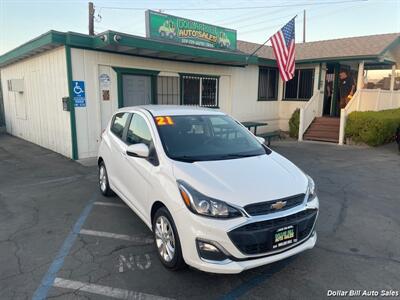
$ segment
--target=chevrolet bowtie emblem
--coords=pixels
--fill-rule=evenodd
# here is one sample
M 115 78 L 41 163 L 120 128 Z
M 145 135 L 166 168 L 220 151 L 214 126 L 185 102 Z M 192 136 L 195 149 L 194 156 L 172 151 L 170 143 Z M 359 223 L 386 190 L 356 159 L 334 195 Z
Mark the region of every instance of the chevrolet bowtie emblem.
M 286 206 L 286 203 L 288 202 L 284 201 L 279 201 L 275 202 L 275 203 L 271 205 L 271 208 L 277 210 L 281 209 Z

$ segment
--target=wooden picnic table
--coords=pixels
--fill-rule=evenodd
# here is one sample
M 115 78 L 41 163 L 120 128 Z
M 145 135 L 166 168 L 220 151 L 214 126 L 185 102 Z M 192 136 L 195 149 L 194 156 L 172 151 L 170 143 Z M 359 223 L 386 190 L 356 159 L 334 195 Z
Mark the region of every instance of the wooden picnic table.
M 255 136 L 257 132 L 257 128 L 262 126 L 266 126 L 269 124 L 265 122 L 251 121 L 247 121 L 245 122 L 241 122 L 243 126 L 247 127 L 250 132 L 251 130 L 251 128 L 254 127 L 254 134 Z

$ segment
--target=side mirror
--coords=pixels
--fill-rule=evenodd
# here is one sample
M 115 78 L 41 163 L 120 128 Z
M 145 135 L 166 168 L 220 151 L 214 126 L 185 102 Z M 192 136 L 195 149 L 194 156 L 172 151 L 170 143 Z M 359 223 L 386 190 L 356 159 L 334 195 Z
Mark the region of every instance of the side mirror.
M 266 143 L 265 142 L 265 138 L 258 136 L 256 136 L 257 140 L 262 144 Z
M 128 146 L 126 152 L 128 156 L 144 158 L 148 158 L 149 156 L 149 148 L 146 144 L 142 143 L 137 143 L 139 144 L 133 144 Z

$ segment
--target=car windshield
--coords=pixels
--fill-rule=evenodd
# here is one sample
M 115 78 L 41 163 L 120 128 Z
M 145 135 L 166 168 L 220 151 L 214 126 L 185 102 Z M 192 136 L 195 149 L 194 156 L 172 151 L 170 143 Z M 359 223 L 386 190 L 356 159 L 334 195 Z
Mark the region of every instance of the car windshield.
M 171 159 L 188 162 L 232 159 L 266 154 L 267 150 L 252 136 L 248 130 L 226 115 L 191 115 L 189 116 L 165 116 L 156 117 L 155 119 L 161 140 L 166 153 Z

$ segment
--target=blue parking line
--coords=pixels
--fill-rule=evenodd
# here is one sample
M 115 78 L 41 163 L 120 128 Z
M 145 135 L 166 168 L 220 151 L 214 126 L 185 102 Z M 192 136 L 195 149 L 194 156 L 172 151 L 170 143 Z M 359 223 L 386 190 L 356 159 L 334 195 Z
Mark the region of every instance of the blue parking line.
M 235 300 L 243 296 L 248 292 L 259 285 L 272 276 L 276 273 L 280 271 L 294 259 L 294 256 L 287 259 L 276 263 L 270 266 L 267 271 L 255 276 L 232 290 L 226 294 L 219 298 L 219 300 Z
M 97 192 L 89 201 L 86 205 L 80 216 L 74 225 L 67 237 L 64 241 L 62 246 L 59 251 L 42 280 L 40 285 L 35 292 L 31 300 L 42 300 L 46 299 L 48 292 L 52 286 L 54 282 L 56 275 L 63 265 L 66 257 L 69 253 L 71 248 L 75 241 L 84 223 L 93 207 L 93 205 L 97 197 Z

